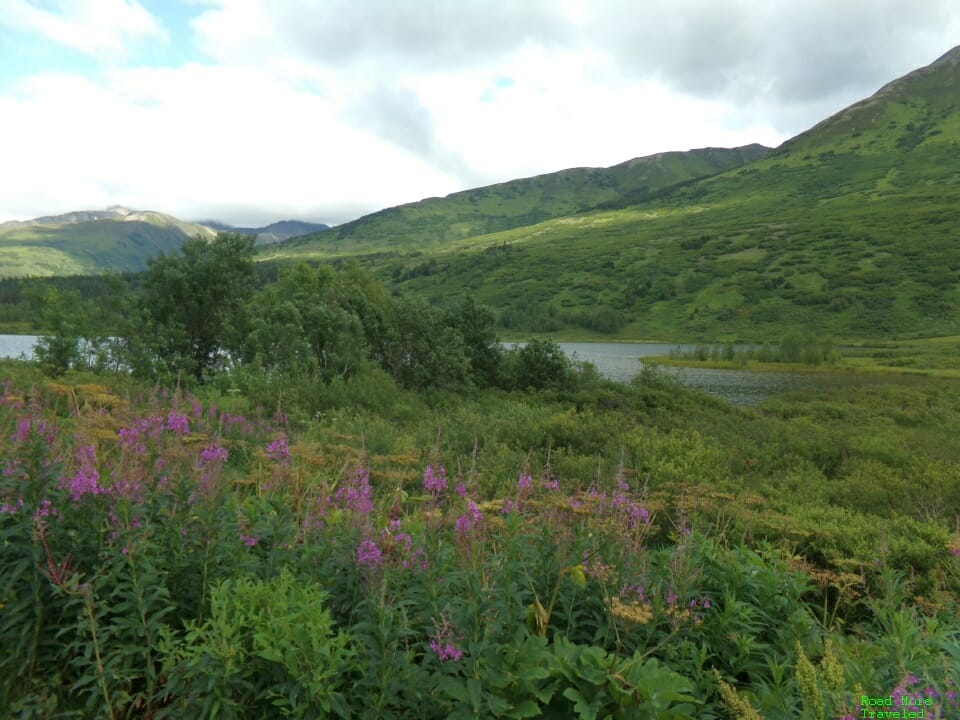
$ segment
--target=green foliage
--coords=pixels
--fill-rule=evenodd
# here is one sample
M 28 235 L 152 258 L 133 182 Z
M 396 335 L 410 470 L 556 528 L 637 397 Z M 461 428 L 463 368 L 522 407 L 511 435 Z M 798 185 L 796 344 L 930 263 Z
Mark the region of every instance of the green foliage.
M 506 354 L 503 360 L 503 370 L 500 382 L 501 386 L 507 389 L 531 389 L 540 390 L 544 389 L 559 390 L 570 389 L 575 382 L 570 361 L 560 348 L 558 344 L 550 340 L 533 338 Z
M 179 255 L 162 255 L 150 260 L 144 282 L 144 294 L 127 334 L 142 351 L 138 358 L 148 366 L 134 365 L 134 370 L 174 377 L 181 372 L 202 382 L 229 357 L 239 352 L 244 334 L 244 306 L 253 289 L 253 237 L 221 233 L 212 242 L 198 237 L 184 243 Z
M 576 645 L 561 638 L 555 641 L 556 672 L 560 679 L 560 694 L 544 712 L 546 718 L 575 717 L 584 720 L 634 718 L 640 710 L 643 716 L 660 720 L 679 720 L 693 718 L 697 701 L 692 694 L 693 688 L 689 681 L 669 669 L 660 667 L 656 659 L 646 658 L 639 650 L 631 657 L 621 659 L 607 654 L 601 648 Z
M 323 606 L 327 595 L 316 585 L 284 572 L 270 581 L 241 578 L 223 581 L 211 588 L 210 615 L 203 623 L 189 623 L 181 638 L 167 633 L 161 651 L 168 681 L 164 692 L 176 699 L 164 711 L 164 717 L 192 718 L 273 717 L 278 714 L 295 718 L 348 717 L 345 679 L 356 662 L 346 634 L 334 632 L 330 612 Z

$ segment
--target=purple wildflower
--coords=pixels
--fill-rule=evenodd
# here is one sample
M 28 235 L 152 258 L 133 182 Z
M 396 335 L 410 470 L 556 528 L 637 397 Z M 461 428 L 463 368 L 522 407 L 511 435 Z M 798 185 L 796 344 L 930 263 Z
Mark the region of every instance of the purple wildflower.
M 409 557 L 402 562 L 402 567 L 405 569 L 411 569 L 415 567 L 419 568 L 421 570 L 427 570 L 429 566 L 427 552 L 421 547 L 417 547 L 410 555 Z
M 31 426 L 31 420 L 28 418 L 20 418 L 17 422 L 16 430 L 13 439 L 17 442 L 26 442 L 29 438 Z
M 532 477 L 528 474 L 520 474 L 517 484 L 517 490 L 521 491 L 529 489 L 532 487 Z
M 33 515 L 33 519 L 35 520 L 57 514 L 57 509 L 54 507 L 49 499 L 42 499 L 38 508 Z
M 665 602 L 667 606 L 673 606 L 678 599 L 678 595 L 672 591 L 667 594 L 665 598 Z
M 136 428 L 121 428 L 118 432 L 120 446 L 130 450 L 135 454 L 140 455 L 146 453 L 146 447 L 140 440 L 140 431 Z
M 445 466 L 439 466 L 439 470 L 436 474 L 432 465 L 427 465 L 424 471 L 424 477 L 423 486 L 425 490 L 436 497 L 446 490 L 447 486 Z
M 288 464 L 290 460 L 290 451 L 287 439 L 284 435 L 276 440 L 270 443 L 266 447 L 266 451 L 268 459 L 279 464 L 284 465 Z
M 464 482 L 460 482 L 456 484 L 454 489 L 457 495 L 458 495 L 462 498 L 466 498 L 467 494 L 467 490 L 466 486 Z
M 61 480 L 61 487 L 66 486 L 70 493 L 72 501 L 76 504 L 86 494 L 96 495 L 105 492 L 99 483 L 99 474 L 96 468 L 96 460 L 93 445 L 79 447 L 76 455 L 80 461 L 80 466 L 74 476 L 68 480 Z
M 557 491 L 560 489 L 559 484 L 559 480 L 554 474 L 549 477 L 544 479 L 542 485 L 543 488 L 549 490 Z
M 431 640 L 430 647 L 437 655 L 438 659 L 442 662 L 450 661 L 459 662 L 463 656 L 463 652 L 453 644 L 448 642 L 444 644 L 437 640 Z
M 518 505 L 511 499 L 508 498 L 503 500 L 502 514 L 508 515 L 516 511 Z
M 14 505 L 6 503 L 0 504 L 0 514 L 15 514 L 24 506 L 24 502 L 22 497 L 18 497 L 17 503 Z
M 368 514 L 372 511 L 373 507 L 368 471 L 362 467 L 357 467 L 354 476 L 349 483 L 337 490 L 336 497 L 337 501 L 347 508 L 360 514 Z
M 480 524 L 482 520 L 482 513 L 473 501 L 469 501 L 466 513 L 457 518 L 455 525 L 455 529 L 458 534 L 463 535 L 467 534 L 474 528 Z
M 215 462 L 223 462 L 227 460 L 228 454 L 228 450 L 218 445 L 214 444 L 202 449 L 200 456 L 200 463 L 202 467 Z
M 189 434 L 189 418 L 184 414 L 180 413 L 170 412 L 167 417 L 166 428 L 167 430 L 181 435 L 185 435 Z
M 248 548 L 256 546 L 259 541 L 258 537 L 246 535 L 241 533 L 239 536 L 240 541 Z
M 431 649 L 437 656 L 440 662 L 445 662 L 449 661 L 458 662 L 462 659 L 464 654 L 462 650 L 457 646 L 454 631 L 446 618 L 442 618 L 439 622 L 434 620 L 435 631 L 431 638 L 429 645 Z
M 382 565 L 383 560 L 381 550 L 373 540 L 364 540 L 360 542 L 357 553 L 357 564 L 362 567 L 377 567 Z

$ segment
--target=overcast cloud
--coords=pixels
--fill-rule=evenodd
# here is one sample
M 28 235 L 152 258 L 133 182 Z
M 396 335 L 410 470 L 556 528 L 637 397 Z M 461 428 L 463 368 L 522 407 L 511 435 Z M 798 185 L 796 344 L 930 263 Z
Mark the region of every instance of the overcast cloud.
M 661 151 L 758 143 L 776 145 L 908 71 L 931 62 L 960 41 L 960 5 L 949 0 L 315 0 L 6 0 L 0 19 L 0 155 L 0 221 L 117 204 L 167 212 L 187 219 L 212 218 L 248 225 L 289 217 L 339 223 L 379 208 L 480 185 L 576 166 L 605 166 Z

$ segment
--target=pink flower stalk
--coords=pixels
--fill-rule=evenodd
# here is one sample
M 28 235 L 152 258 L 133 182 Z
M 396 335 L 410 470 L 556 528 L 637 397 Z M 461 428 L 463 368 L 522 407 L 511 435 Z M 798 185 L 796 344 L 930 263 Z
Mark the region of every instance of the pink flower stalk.
M 532 486 L 532 477 L 528 474 L 520 474 L 517 484 L 517 490 L 522 492 L 522 491 L 530 489 Z
M 455 525 L 456 532 L 460 535 L 466 535 L 482 522 L 482 513 L 473 501 L 469 501 L 466 513 L 457 518 Z
M 284 436 L 266 445 L 266 451 L 268 459 L 279 464 L 284 465 L 289 464 L 291 456 L 287 438 Z
M 34 513 L 32 517 L 35 520 L 53 515 L 59 516 L 58 508 L 53 507 L 51 501 L 48 499 L 42 499 L 38 508 Z
M 24 502 L 22 497 L 18 497 L 17 501 L 15 505 L 6 503 L 0 504 L 0 514 L 15 514 L 24 506 Z
M 17 442 L 25 442 L 29 439 L 31 427 L 31 422 L 30 418 L 20 418 L 17 422 L 17 426 L 13 438 Z
M 457 646 L 454 631 L 446 618 L 442 618 L 440 621 L 434 620 L 435 631 L 430 640 L 429 647 L 437 656 L 440 662 L 447 662 L 449 661 L 458 662 L 463 659 L 464 652 Z
M 445 662 L 450 661 L 459 662 L 463 656 L 463 651 L 453 644 L 449 642 L 443 643 L 437 640 L 431 640 L 430 647 L 437 655 L 440 662 Z
M 74 476 L 68 480 L 64 478 L 61 482 L 61 487 L 66 487 L 70 492 L 72 501 L 77 504 L 85 494 L 93 495 L 102 494 L 106 491 L 99 483 L 99 474 L 96 468 L 96 460 L 93 445 L 78 447 L 77 455 L 80 462 L 80 466 Z
M 202 467 L 212 463 L 226 461 L 228 457 L 228 453 L 226 449 L 218 445 L 214 444 L 202 449 L 200 456 L 200 463 Z
M 180 435 L 188 435 L 190 431 L 189 428 L 189 420 L 186 414 L 171 412 L 167 415 L 166 429 Z
M 383 563 L 383 559 L 381 550 L 373 540 L 363 540 L 359 545 L 357 553 L 357 564 L 362 567 L 380 567 Z
M 437 497 L 446 490 L 447 486 L 446 473 L 444 466 L 439 466 L 439 470 L 436 474 L 432 465 L 427 465 L 424 471 L 424 477 L 423 484 L 424 490 Z
M 349 483 L 339 489 L 336 494 L 336 500 L 348 509 L 363 515 L 369 514 L 373 508 L 371 488 L 369 482 L 369 475 L 366 469 L 358 467 L 355 472 L 354 476 Z

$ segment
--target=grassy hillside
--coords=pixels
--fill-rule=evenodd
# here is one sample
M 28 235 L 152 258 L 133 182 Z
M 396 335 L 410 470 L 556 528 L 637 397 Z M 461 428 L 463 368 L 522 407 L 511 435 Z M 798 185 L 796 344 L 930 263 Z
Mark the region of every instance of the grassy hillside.
M 624 337 L 663 338 L 762 339 L 779 336 L 785 327 L 804 327 L 843 337 L 890 335 L 913 337 L 960 333 L 960 247 L 956 242 L 955 209 L 960 201 L 960 68 L 957 49 L 935 63 L 886 86 L 874 96 L 830 118 L 753 163 L 714 176 L 669 187 L 637 203 L 629 196 L 604 201 L 604 209 L 472 237 L 413 252 L 372 255 L 363 260 L 398 286 L 441 299 L 467 290 L 499 310 L 503 327 L 526 331 L 594 330 Z M 400 213 L 427 212 L 424 207 L 396 210 L 397 229 L 381 241 L 415 232 L 416 222 L 404 230 Z M 445 201 L 431 205 L 439 219 Z
M 629 200 L 633 202 L 670 185 L 740 166 L 764 156 L 770 149 L 755 144 L 735 149 L 706 148 L 682 152 L 669 152 L 631 160 L 609 168 L 578 168 L 497 184 L 383 210 L 338 227 L 329 232 L 311 234 L 268 250 L 272 257 L 293 257 L 353 253 L 373 250 L 420 249 L 502 230 L 531 225 L 552 218 L 572 215 L 605 203 Z
M 197 234 L 214 234 L 201 226 L 184 223 L 159 213 L 141 212 L 131 216 L 84 221 L 57 222 L 55 218 L 43 223 L 9 223 L 0 228 L 0 278 L 9 277 L 91 274 L 107 271 L 137 271 L 145 268 L 147 259 L 162 253 L 176 250 L 186 239 Z

